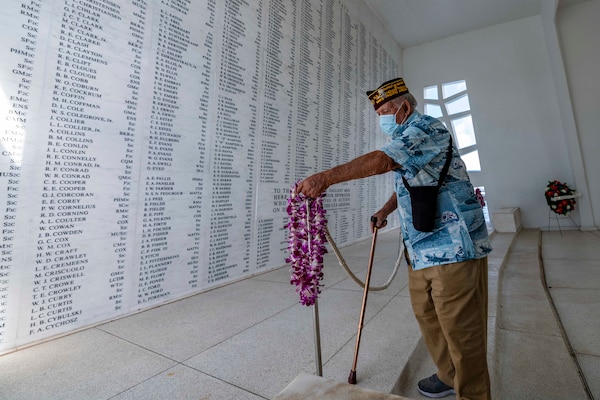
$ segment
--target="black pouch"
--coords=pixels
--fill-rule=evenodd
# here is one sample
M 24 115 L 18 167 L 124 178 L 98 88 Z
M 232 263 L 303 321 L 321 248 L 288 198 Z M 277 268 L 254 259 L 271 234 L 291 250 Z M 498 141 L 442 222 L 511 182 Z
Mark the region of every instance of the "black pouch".
M 437 210 L 437 199 L 439 190 L 439 186 L 426 186 L 412 187 L 406 186 L 410 194 L 412 210 L 413 224 L 416 230 L 424 232 L 429 232 L 433 231 Z
M 402 177 L 404 184 L 410 195 L 413 221 L 413 225 L 416 230 L 423 232 L 430 232 L 434 230 L 435 220 L 437 212 L 437 201 L 439 190 L 444 181 L 447 174 L 452 156 L 452 139 L 450 136 L 450 142 L 448 148 L 447 157 L 436 186 L 410 186 L 404 177 Z

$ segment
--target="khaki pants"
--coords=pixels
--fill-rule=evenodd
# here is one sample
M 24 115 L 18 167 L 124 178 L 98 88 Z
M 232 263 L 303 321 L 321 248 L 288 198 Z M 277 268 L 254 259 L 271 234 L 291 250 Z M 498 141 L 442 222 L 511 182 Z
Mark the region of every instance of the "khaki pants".
M 455 389 L 458 400 L 487 400 L 491 398 L 489 377 L 487 365 L 487 305 L 488 281 L 487 276 L 488 266 L 485 258 L 427 268 L 415 271 L 409 266 L 409 287 L 413 309 L 429 352 L 438 369 L 437 374 L 440 380 Z

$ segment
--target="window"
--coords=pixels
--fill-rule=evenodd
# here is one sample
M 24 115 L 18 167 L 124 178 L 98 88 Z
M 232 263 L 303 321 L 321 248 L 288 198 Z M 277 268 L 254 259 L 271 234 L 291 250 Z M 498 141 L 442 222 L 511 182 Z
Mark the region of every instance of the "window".
M 466 83 L 464 80 L 460 80 L 462 81 L 459 81 L 447 83 L 442 84 L 442 91 L 444 95 L 444 98 L 448 98 L 454 95 L 462 92 L 466 92 Z
M 468 171 L 469 170 L 475 171 L 479 171 L 481 170 L 480 165 L 478 151 L 476 150 L 471 152 L 467 153 L 461 155 L 461 157 L 467 166 Z
M 436 118 L 439 118 L 443 116 L 442 111 L 440 106 L 435 104 L 426 104 L 425 107 L 425 112 L 426 114 Z
M 438 100 L 438 90 L 437 86 L 429 86 L 431 87 L 426 87 L 424 90 L 424 97 L 425 99 Z
M 485 201 L 485 188 L 482 186 L 478 186 L 480 187 L 475 187 L 475 190 L 479 189 L 480 193 L 484 200 L 483 210 L 484 218 L 486 220 L 487 228 L 488 226 L 488 231 L 491 232 L 492 230 L 492 226 L 487 201 Z
M 479 158 L 479 154 L 476 148 L 477 142 L 471 113 L 471 109 L 465 80 L 458 81 L 425 87 L 423 92 L 425 101 L 424 108 L 425 114 L 437 118 L 451 131 L 457 144 L 461 157 L 465 163 L 469 172 L 477 172 L 481 171 L 481 167 Z M 442 95 L 440 99 L 440 92 Z
M 460 149 L 475 145 L 476 141 L 471 114 L 461 118 L 457 118 L 452 120 L 452 129 L 457 142 L 457 147 Z
M 453 115 L 458 113 L 470 111 L 470 106 L 468 98 L 468 95 L 465 95 L 445 103 L 446 108 L 448 115 Z
M 438 119 L 446 126 L 453 136 L 461 158 L 464 162 L 474 184 L 480 191 L 483 195 L 485 192 L 485 187 L 478 181 L 480 177 L 481 167 L 478 148 L 469 98 L 467 91 L 467 85 L 465 80 L 456 81 L 429 86 L 423 89 L 424 101 L 424 113 Z M 486 204 L 484 207 L 484 215 L 488 226 L 492 226 L 489 217 Z

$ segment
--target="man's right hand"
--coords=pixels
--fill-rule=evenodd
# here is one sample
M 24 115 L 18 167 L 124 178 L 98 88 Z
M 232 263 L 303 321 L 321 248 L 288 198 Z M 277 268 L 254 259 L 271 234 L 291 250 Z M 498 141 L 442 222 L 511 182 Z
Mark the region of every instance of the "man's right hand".
M 393 161 L 390 157 L 380 150 L 376 150 L 358 157 L 347 163 L 339 165 L 328 170 L 317 173 L 308 177 L 299 183 L 297 189 L 299 192 L 310 198 L 315 198 L 325 191 L 329 186 L 355 179 L 363 178 L 378 174 L 382 174 L 393 170 L 400 166 Z
M 298 183 L 297 190 L 299 192 L 310 198 L 316 198 L 322 193 L 330 186 L 326 178 L 326 172 L 319 172 L 308 177 Z

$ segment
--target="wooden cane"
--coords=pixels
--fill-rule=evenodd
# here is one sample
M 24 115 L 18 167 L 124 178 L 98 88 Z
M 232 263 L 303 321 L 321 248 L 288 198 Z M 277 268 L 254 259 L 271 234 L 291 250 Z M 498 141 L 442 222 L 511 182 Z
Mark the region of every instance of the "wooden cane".
M 364 284 L 363 298 L 362 303 L 358 326 L 358 329 L 355 347 L 355 351 L 353 363 L 348 380 L 348 383 L 352 384 L 356 384 L 356 369 L 362 329 L 367 301 L 371 273 L 374 257 L 378 229 L 377 226 L 377 218 L 372 215 L 371 220 L 374 224 L 371 248 L 369 258 L 367 272 Z

